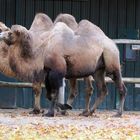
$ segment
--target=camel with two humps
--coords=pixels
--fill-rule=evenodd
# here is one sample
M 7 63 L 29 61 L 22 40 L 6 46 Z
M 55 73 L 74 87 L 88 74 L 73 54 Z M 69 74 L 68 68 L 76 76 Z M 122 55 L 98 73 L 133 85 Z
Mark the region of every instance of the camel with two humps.
M 35 35 L 30 32 L 24 27 L 18 25 L 12 26 L 11 31 L 7 33 L 5 32 L 2 34 L 0 36 L 5 42 L 11 42 L 10 48 L 11 52 L 9 57 L 10 63 L 11 68 L 16 72 L 16 74 L 25 80 L 33 82 L 35 77 L 39 82 L 41 78 L 45 76 L 47 93 L 50 97 L 51 103 L 47 116 L 54 116 L 54 107 L 58 93 L 58 90 L 62 83 L 62 79 L 65 77 L 69 79 L 74 78 L 84 77 L 94 73 L 98 69 L 102 67 L 104 68 L 102 60 L 102 48 L 99 48 L 95 43 L 92 47 L 90 44 L 92 44 L 92 38 L 91 34 L 83 35 L 76 35 L 66 24 L 62 23 L 57 23 L 49 33 L 46 33 L 46 40 L 39 48 L 33 46 L 36 46 L 36 42 L 37 40 Z M 83 53 L 88 54 L 88 58 L 83 56 Z M 84 61 L 78 61 L 77 61 L 77 57 Z M 63 42 L 65 39 L 69 44 Z M 56 46 L 51 46 L 54 42 Z M 88 64 L 89 60 L 92 60 L 90 64 Z M 21 68 L 23 65 L 25 69 Z M 82 40 L 82 45 L 80 44 Z M 54 40 L 58 38 L 58 40 Z M 80 63 L 84 62 L 84 64 Z M 36 64 L 40 64 L 39 66 Z M 60 45 L 57 44 L 60 43 Z
M 94 41 L 94 43 L 91 41 L 93 41 L 94 33 L 90 32 L 93 31 L 90 29 L 93 29 L 93 25 L 90 23 L 91 27 L 92 26 L 87 32 L 87 28 L 85 31 L 81 31 L 84 29 L 82 28 L 80 29 L 80 26 L 79 27 L 80 30 L 78 30 L 75 32 L 74 32 L 68 28 L 66 32 L 65 32 L 64 28 L 62 31 L 62 27 L 66 27 L 68 26 L 63 26 L 65 25 L 61 26 L 59 24 L 63 24 L 61 23 L 57 24 L 55 26 L 49 35 L 46 36 L 48 36 L 47 45 L 48 46 L 52 45 L 53 43 L 58 44 L 57 45 L 57 47 L 55 49 L 61 50 L 62 46 L 64 46 L 68 44 L 63 42 L 65 41 L 63 40 L 67 39 L 67 41 L 70 41 L 74 38 L 72 37 L 77 38 L 71 41 L 75 41 L 76 41 L 77 44 L 83 46 L 87 46 L 91 45 L 93 43 L 94 49 L 97 48 L 99 49 L 97 50 L 103 50 L 103 48 L 98 46 Z M 75 71 L 72 70 L 80 67 L 73 68 L 73 67 L 71 68 L 71 63 L 74 57 L 73 56 L 71 57 L 68 55 L 64 55 L 69 57 L 63 57 L 64 62 L 69 62 L 69 60 L 70 60 L 70 64 L 65 66 L 67 69 L 68 70 L 62 68 L 64 67 L 59 62 L 57 59 L 54 62 L 55 57 L 54 58 L 51 56 L 59 56 L 58 58 L 60 57 L 57 53 L 57 55 L 53 55 L 56 53 L 49 51 L 47 51 L 47 53 L 49 52 L 49 54 L 45 60 L 44 63 L 48 63 L 47 64 L 49 67 L 46 68 L 45 66 L 45 71 L 47 71 L 47 77 L 46 79 L 51 83 L 50 85 L 48 81 L 48 86 L 46 83 L 47 90 L 49 91 L 48 93 L 53 91 L 55 93 L 57 92 L 57 85 L 58 87 L 62 84 L 59 85 L 59 81 L 61 84 L 61 77 L 63 77 L 63 73 L 65 73 L 65 70 L 66 70 L 66 77 L 70 78 L 77 77 L 86 76 L 91 72 L 89 72 L 84 71 L 80 72 L 80 69 L 76 74 L 72 73 L 76 71 L 74 70 Z M 97 78 L 100 81 L 103 77 L 103 81 L 104 81 L 104 74 L 102 74 L 104 70 L 103 69 L 103 68 L 90 73 L 93 75 L 98 75 Z M 50 107 L 51 111 L 47 113 L 49 114 L 47 115 L 51 114 L 52 111 L 53 113 L 53 108 L 55 100 L 54 95 L 58 95 L 57 94 L 49 94 L 51 95 L 53 99 L 51 109 Z M 98 84 L 101 86 L 101 90 L 106 92 L 106 85 L 104 84 Z M 57 75 L 55 77 L 57 77 L 56 81 L 58 81 L 57 84 L 53 84 L 55 78 L 54 77 L 53 75 Z M 83 40 L 77 41 L 78 37 L 84 37 L 81 39 L 85 39 L 83 43 Z M 57 74 L 57 71 L 61 71 L 62 70 L 64 71 L 60 73 L 60 75 Z M 73 51 L 72 51 L 70 46 L 69 47 L 69 48 L 72 54 L 75 52 Z M 50 61 L 54 63 L 56 66 L 55 68 Z M 55 41 L 52 41 L 52 38 L 57 40 L 56 41 L 56 43 L 55 42 Z M 84 44 L 86 39 L 87 41 L 88 39 L 87 44 Z M 75 43 L 73 44 L 70 44 L 73 46 L 74 45 L 76 48 Z M 60 66 L 57 70 L 57 64 L 59 66 L 60 64 Z M 67 50 L 67 46 L 63 49 L 66 50 Z M 84 49 L 87 50 L 90 48 L 88 47 L 88 49 L 85 47 Z M 78 42 L 82 41 L 82 45 Z M 63 45 L 59 45 L 59 43 L 63 43 Z M 102 66 L 104 61 L 102 59 Z M 81 22 L 85 27 L 85 21 L 84 24 Z M 61 27 L 61 29 L 59 32 L 59 28 Z M 50 73 L 50 67 L 52 70 Z M 94 79 L 96 79 L 96 76 L 94 76 Z M 57 34 L 54 34 L 54 30 L 55 32 Z M 93 49 L 93 47 L 92 47 L 89 49 Z M 72 60 L 71 60 L 68 58 L 72 58 Z M 86 74 L 82 74 L 85 72 L 86 72 Z M 87 20 L 86 23 L 89 23 Z M 91 40 L 89 40 L 88 40 L 90 37 Z M 50 47 L 52 51 L 52 47 Z M 73 76 L 69 76 L 70 74 Z M 59 27 L 57 27 L 58 25 L 59 25 Z M 66 53 L 68 51 L 64 52 Z M 86 57 L 83 58 L 86 59 Z M 74 63 L 73 65 L 75 66 Z M 48 70 L 49 68 L 49 71 L 46 70 Z M 57 39 L 58 37 L 58 41 Z M 48 47 L 46 48 L 48 49 Z M 83 49 L 83 47 L 81 48 Z M 58 50 L 57 52 L 59 52 Z M 67 75 L 68 72 L 68 76 Z M 101 82 L 103 83 L 105 82 Z M 61 58 L 62 60 L 62 57 Z
M 12 70 L 9 64 L 9 58 L 10 50 L 8 46 L 10 44 L 7 42 L 5 43 L 4 41 L 0 41 L 0 72 L 5 75 L 9 77 L 14 78 L 21 80 L 22 80 L 21 78 L 17 76 L 15 72 Z M 35 17 L 30 29 L 32 30 L 30 31 L 36 32 L 34 33 L 40 32 L 40 33 L 46 30 L 47 28 L 48 30 L 48 23 L 51 23 L 52 22 L 50 18 L 50 21 L 49 18 L 44 14 L 37 14 Z M 40 109 L 40 100 L 41 86 L 41 82 L 33 82 L 33 90 L 35 94 L 35 96 L 34 109 L 29 113 L 37 114 L 43 112 Z M 4 23 L 0 22 L 0 32 L 10 31 L 10 27 L 9 29 Z M 40 27 L 38 27 L 38 24 L 43 25 Z
M 120 61 L 119 52 L 116 45 L 115 44 L 112 40 L 108 38 L 100 28 L 94 24 L 93 25 L 93 32 L 92 30 L 93 38 L 93 42 L 97 43 L 99 47 L 103 48 L 103 57 L 105 64 L 106 75 L 110 77 L 115 83 L 115 84 L 119 91 L 121 96 L 120 95 L 120 100 L 122 100 L 122 102 L 121 102 L 118 114 L 115 116 L 121 116 L 122 112 L 122 109 L 124 105 L 124 102 L 127 91 L 125 86 L 122 80 L 122 78 L 120 66 Z M 105 92 L 104 93 L 101 89 L 100 91 L 99 89 L 100 95 L 93 106 L 90 112 L 89 109 L 89 104 L 92 93 L 92 90 L 90 90 L 89 94 L 86 94 L 86 108 L 84 112 L 82 114 L 86 116 L 87 116 L 93 113 L 101 102 L 102 102 L 105 96 L 106 94 L 107 96 L 107 92 L 108 91 L 104 90 Z M 61 22 L 63 22 L 67 24 L 72 30 L 76 31 L 76 30 L 78 27 L 78 25 L 75 19 L 72 15 L 66 14 L 62 14 L 58 15 L 54 23 Z M 97 87 L 98 88 L 100 89 L 100 87 L 102 84 L 102 79 L 101 81 L 99 77 L 100 72 L 96 72 L 97 74 L 98 75 L 94 74 L 95 75 L 94 77 Z M 87 32 L 88 30 L 88 22 L 85 20 L 86 21 L 82 21 L 83 26 L 80 26 L 84 28 L 83 29 L 81 28 L 78 32 L 86 29 L 87 26 Z M 75 96 L 75 95 L 71 93 L 75 93 L 76 92 L 71 92 L 69 97 L 68 100 L 68 104 L 70 99 L 71 102 L 70 106 Z M 92 82 L 90 78 L 87 78 L 89 84 L 88 85 L 88 89 L 92 88 Z M 75 83 L 77 82 L 73 82 L 73 89 L 75 89 Z M 70 104 L 66 105 L 63 107 L 65 108 Z M 78 23 L 81 24 L 81 23 L 82 22 Z
M 85 108 L 82 113 L 78 114 L 81 115 L 85 115 L 86 117 L 86 115 L 90 110 L 90 104 L 91 96 L 93 93 L 92 77 L 93 76 L 87 76 L 89 77 L 84 77 L 85 88 L 86 96 L 86 101 Z M 70 93 L 66 104 L 62 105 L 59 104 L 60 108 L 63 110 L 72 109 L 72 104 L 74 99 L 77 95 L 77 82 L 76 78 L 71 78 L 73 79 L 69 79 Z M 75 18 L 72 15 L 68 14 L 59 14 L 54 21 L 54 25 L 55 24 L 59 22 L 63 22 L 64 23 L 74 31 L 78 28 L 78 25 Z
M 42 13 L 40 13 L 36 15 L 32 24 L 29 30 L 30 32 L 34 32 L 37 36 L 44 33 L 45 32 L 50 30 L 53 26 L 53 24 L 49 17 Z M 63 18 L 63 20 L 62 22 L 66 23 L 68 26 L 74 30 L 77 28 L 77 25 L 74 17 L 68 14 L 64 15 L 65 14 L 60 14 L 58 17 L 60 18 L 58 19 L 57 17 L 55 21 L 54 22 L 55 25 L 56 23 L 61 21 L 59 20 L 60 19 Z M 76 79 L 73 78 L 68 80 L 70 84 L 69 83 L 70 89 L 70 97 L 68 101 L 67 102 L 66 107 L 70 109 L 72 109 L 71 105 L 75 96 L 77 95 L 76 84 Z M 84 79 L 86 86 L 86 91 L 87 95 L 88 95 L 92 95 L 93 89 L 92 83 L 91 81 L 91 77 L 85 77 Z M 38 111 L 40 107 L 40 103 L 41 83 L 38 83 L 38 86 L 36 86 L 37 91 L 38 91 L 35 95 L 35 105 Z M 87 96 L 86 99 L 86 108 L 84 112 L 89 112 L 89 99 L 91 99 Z M 37 113 L 36 109 L 32 111 L 34 112 L 35 111 Z M 63 106 L 60 106 L 62 103 L 58 105 L 61 107 Z M 58 94 L 61 95 L 61 93 Z
M 39 13 L 38 15 L 37 13 L 29 30 L 29 31 L 34 33 L 37 36 L 44 33 L 52 28 L 53 24 L 50 18 L 46 15 L 42 13 Z M 4 44 L 0 47 L 1 59 L 0 63 L 1 61 L 0 71 L 4 73 L 4 75 L 11 77 L 16 77 L 16 78 L 21 80 L 21 78 L 17 77 L 15 73 L 14 73 L 9 65 L 9 56 L 8 58 L 10 52 L 9 51 L 9 47 L 4 42 L 0 42 Z M 37 81 L 33 82 L 33 90 L 35 94 L 35 96 L 34 109 L 29 113 L 37 114 L 42 112 L 43 110 L 41 111 L 40 103 L 41 89 L 41 82 L 35 82 Z M 70 87 L 71 93 L 70 95 L 75 95 L 76 91 L 75 79 L 70 79 Z M 88 78 L 86 79 L 85 77 L 85 82 L 87 83 L 87 87 L 86 92 L 92 94 L 92 83 L 88 82 Z M 4 31 L 11 30 L 4 25 L 6 24 L 1 23 L 0 30 L 2 31 Z M 71 26 L 69 25 L 70 23 L 69 19 L 71 18 L 67 16 L 65 18 L 66 22 L 67 20 L 66 24 L 71 27 L 74 25 Z M 70 98 L 70 100 L 68 100 L 68 104 L 71 104 L 73 100 Z M 6 49 L 6 53 L 5 55 L 5 51 Z M 60 93 L 59 93 L 60 95 L 62 94 Z M 60 15 L 59 17 L 61 17 Z M 72 96 L 71 97 L 73 98 Z
M 9 54 L 11 53 L 9 47 L 8 48 L 9 42 L 0 41 L 0 72 L 5 75 L 9 77 L 15 78 L 20 80 L 24 80 L 23 79 L 16 75 L 16 74 L 12 69 L 9 64 Z M 47 31 L 53 26 L 53 22 L 52 21 L 47 15 L 42 13 L 37 13 L 35 17 L 29 30 L 37 36 L 41 34 L 42 34 Z M 41 85 L 43 81 L 43 79 L 41 82 L 37 82 L 35 79 L 33 82 L 33 90 L 35 94 L 35 98 L 34 107 L 32 111 L 29 113 L 38 114 L 43 112 L 43 110 L 41 110 L 40 103 L 41 89 L 42 89 Z M 10 27 L 9 29 L 4 23 L 0 22 L 0 32 L 10 31 Z

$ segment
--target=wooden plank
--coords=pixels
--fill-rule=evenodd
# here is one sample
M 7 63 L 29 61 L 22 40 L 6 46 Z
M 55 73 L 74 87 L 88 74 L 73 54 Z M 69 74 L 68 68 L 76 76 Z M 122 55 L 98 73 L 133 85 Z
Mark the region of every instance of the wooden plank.
M 100 18 L 99 25 L 100 27 L 105 33 L 106 34 L 108 35 L 108 21 L 109 23 L 108 18 L 108 13 L 109 15 L 108 11 L 109 13 L 108 8 L 108 0 L 100 0 Z
M 139 19 L 140 15 L 140 0 L 135 0 L 135 7 L 136 11 L 135 9 L 136 13 L 135 12 L 136 16 L 135 15 L 136 19 L 135 18 L 136 21 L 136 29 L 139 29 L 140 27 L 140 17 Z
M 126 20 L 127 18 L 127 28 L 135 29 L 135 20 L 136 22 L 135 17 L 135 0 L 127 0 L 127 13 L 126 18 L 127 16 Z
M 25 25 L 26 23 L 26 28 L 30 28 L 31 25 L 35 15 L 35 6 L 34 8 L 35 4 L 35 1 L 33 0 L 26 0 L 26 21 Z
M 81 16 L 80 13 L 81 15 L 80 11 L 81 13 L 80 9 L 81 11 L 80 6 L 80 1 L 72 1 L 72 14 L 76 19 L 77 23 L 78 22 L 81 20 Z
M 113 39 L 113 41 L 117 44 L 140 44 L 140 40 L 132 39 Z
M 126 0 L 118 0 L 118 31 L 120 31 L 125 28 L 126 28 Z M 117 37 L 120 38 L 120 36 Z M 119 35 L 119 34 L 118 33 L 118 35 Z M 122 35 L 121 34 L 121 36 L 122 36 Z
M 117 11 L 118 13 L 117 8 L 117 0 L 112 0 L 114 1 L 110 0 L 109 1 L 109 20 L 108 18 L 109 22 L 109 31 L 108 36 L 112 38 L 116 38 L 117 36 Z
M 71 14 L 72 12 L 72 0 L 66 1 L 68 0 L 64 1 L 66 0 L 63 0 L 63 13 L 66 13 Z
M 90 0 L 90 21 L 95 24 L 99 26 L 99 21 L 100 13 L 100 9 L 99 0 Z
M 37 13 L 44 12 L 44 0 L 35 0 L 35 15 Z
M 62 0 L 55 0 L 54 3 L 53 8 L 54 6 L 53 11 L 53 12 L 54 20 L 58 14 L 62 13 L 63 9 L 62 11 Z
M 53 18 L 53 1 L 47 0 L 45 0 L 44 3 L 44 11 L 52 20 Z
M 19 25 L 25 26 L 25 21 L 26 23 L 25 16 L 25 12 L 26 14 L 25 7 L 25 0 L 19 0 L 17 1 L 16 2 L 16 24 L 21 24 Z
M 5 23 L 6 19 L 6 0 L 0 0 L 0 21 Z
M 10 27 L 11 25 L 15 24 L 16 20 L 16 14 L 15 10 L 16 8 L 15 7 L 16 3 L 15 5 L 15 0 L 7 0 L 6 3 L 6 25 Z
M 84 1 L 86 2 L 81 2 L 81 19 L 85 19 L 89 20 L 90 16 L 90 11 L 86 9 L 90 9 L 90 1 Z
M 0 81 L 0 87 L 11 87 L 16 88 L 14 87 L 20 88 L 27 87 L 28 88 L 32 88 L 32 83 L 18 82 L 10 82 Z M 137 84 L 135 83 L 140 83 L 140 78 L 130 78 L 126 77 L 128 78 L 122 78 L 125 83 L 129 83 L 134 84 L 134 83 Z M 105 79 L 107 83 L 113 83 L 113 82 L 110 78 L 106 77 Z M 76 79 L 79 81 L 83 81 L 82 77 L 81 79 Z M 43 83 L 42 86 L 43 87 L 45 87 Z M 91 80 L 94 82 L 94 79 Z

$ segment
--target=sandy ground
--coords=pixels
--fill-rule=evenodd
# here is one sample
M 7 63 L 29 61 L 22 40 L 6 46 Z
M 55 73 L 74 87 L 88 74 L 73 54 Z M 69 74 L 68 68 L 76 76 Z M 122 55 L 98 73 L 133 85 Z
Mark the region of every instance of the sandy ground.
M 93 116 L 87 117 L 79 116 L 79 113 L 82 111 L 69 111 L 68 110 L 69 114 L 68 116 L 56 115 L 56 116 L 51 118 L 49 117 L 42 117 L 42 114 L 36 115 L 29 114 L 30 110 L 31 109 L 0 109 L 0 124 L 8 125 L 10 126 L 15 125 L 34 124 L 41 123 L 49 125 L 66 124 L 66 125 L 71 124 L 75 124 L 81 126 L 91 126 L 93 125 L 98 128 L 106 126 L 107 127 L 111 124 L 112 126 L 112 124 L 117 127 L 121 126 L 134 125 L 140 128 L 140 112 L 124 112 L 123 116 L 121 118 L 111 117 L 117 112 L 113 111 L 100 111 L 98 110 Z
M 106 140 L 104 139 L 111 140 L 126 140 L 124 139 L 133 140 L 140 140 L 140 112 L 124 112 L 123 116 L 121 118 L 111 117 L 117 112 L 113 111 L 102 111 L 97 110 L 96 114 L 92 115 L 94 116 L 86 117 L 81 116 L 77 115 L 82 111 L 69 111 L 69 115 L 67 116 L 56 115 L 56 116 L 51 118 L 49 117 L 44 117 L 43 118 L 41 114 L 37 115 L 33 115 L 28 113 L 32 110 L 28 109 L 0 109 L 0 124 L 1 132 L 3 128 L 4 129 L 10 128 L 11 134 L 9 132 L 9 137 L 7 138 L 7 135 L 4 134 L 5 132 L 0 133 L 0 140 L 3 139 L 2 140 L 6 138 L 7 140 L 14 140 L 11 138 L 12 139 L 9 138 L 14 136 L 17 137 L 17 133 L 20 133 L 20 138 L 17 138 L 22 140 L 26 133 L 31 136 L 31 135 L 35 134 L 39 137 L 37 140 L 45 140 L 49 139 L 50 140 L 50 138 L 54 140 L 57 139 L 57 140 L 61 139 L 67 139 L 74 140 L 72 139 L 80 140 L 84 140 L 88 139 L 89 140 L 97 139 Z M 20 131 L 20 129 L 26 129 L 26 128 L 30 129 L 30 128 L 34 130 L 30 132 L 29 131 L 29 130 L 23 134 Z M 37 136 L 34 136 L 30 139 L 36 140 L 36 138 L 35 137 Z M 16 132 L 12 132 L 14 128 L 15 130 L 16 128 Z M 45 134 L 41 132 L 45 130 Z M 26 134 L 26 138 L 29 139 Z M 37 128 L 37 130 L 36 134 L 35 132 Z M 33 134 L 31 133 L 34 132 Z

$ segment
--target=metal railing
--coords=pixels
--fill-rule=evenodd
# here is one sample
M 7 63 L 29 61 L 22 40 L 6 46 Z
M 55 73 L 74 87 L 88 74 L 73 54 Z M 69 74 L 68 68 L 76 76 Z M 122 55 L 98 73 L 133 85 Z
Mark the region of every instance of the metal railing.
M 20 88 L 32 88 L 32 83 L 18 82 L 10 82 L 0 81 L 0 87 L 5 87 Z M 113 41 L 117 44 L 131 44 L 136 45 L 140 44 L 140 40 L 123 39 L 113 39 Z M 127 77 L 123 77 L 123 81 L 126 83 L 131 83 L 140 84 L 140 78 L 133 78 Z M 106 82 L 113 82 L 110 78 L 106 78 Z M 43 87 L 45 87 L 43 83 L 42 86 Z M 80 80 L 84 80 L 82 79 L 77 79 Z M 94 82 L 94 79 L 93 80 Z

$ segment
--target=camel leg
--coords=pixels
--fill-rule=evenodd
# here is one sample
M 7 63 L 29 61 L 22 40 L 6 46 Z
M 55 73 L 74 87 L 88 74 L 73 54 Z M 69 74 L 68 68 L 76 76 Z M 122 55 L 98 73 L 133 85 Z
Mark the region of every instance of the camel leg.
M 119 117 L 122 115 L 122 114 L 124 106 L 125 98 L 127 94 L 127 90 L 125 86 L 123 81 L 122 80 L 122 76 L 120 71 L 119 70 L 117 71 L 118 70 L 114 71 L 113 75 L 113 79 L 112 79 L 115 83 L 116 86 L 119 91 L 120 95 L 120 102 L 119 109 L 116 115 L 114 116 Z
M 43 110 L 41 110 L 40 103 L 41 89 L 42 91 L 41 84 L 42 83 L 33 83 L 33 89 L 35 96 L 34 108 L 33 109 L 31 112 L 28 113 L 32 114 L 36 114 L 43 113 Z
M 59 89 L 63 84 L 63 76 L 62 74 L 58 72 L 50 71 L 45 78 L 45 84 L 47 92 L 47 98 L 51 101 L 50 104 L 47 114 L 44 114 L 44 116 L 51 117 L 53 117 L 55 112 L 54 113 L 54 109 L 58 99 Z
M 67 105 L 68 108 L 66 109 L 72 109 L 72 104 L 74 99 L 77 95 L 77 90 L 76 85 L 77 87 L 77 82 L 75 78 L 71 79 L 69 79 L 70 87 L 70 92 L 67 102 L 68 107 Z
M 99 91 L 99 95 L 92 108 L 91 107 L 90 115 L 94 114 L 93 113 L 93 111 L 94 113 L 97 107 L 98 107 L 100 103 L 102 103 L 103 100 L 108 93 L 106 84 L 105 79 L 105 73 L 104 69 L 103 69 L 96 71 L 96 72 L 94 76 L 95 81 L 97 86 L 97 88 Z
M 86 103 L 85 110 L 80 114 L 78 115 L 88 116 L 88 115 L 90 112 L 90 105 L 91 97 L 93 93 L 93 89 L 92 80 L 91 78 L 93 77 L 89 76 L 87 77 L 84 78 L 84 79 L 86 86 Z
M 75 78 L 71 78 L 73 79 L 69 79 L 70 87 L 70 93 L 68 98 L 67 103 L 62 105 L 63 104 L 58 103 L 57 106 L 61 108 L 61 110 L 73 109 L 72 108 L 72 104 L 74 99 L 77 95 L 77 87 L 76 89 L 77 82 Z

